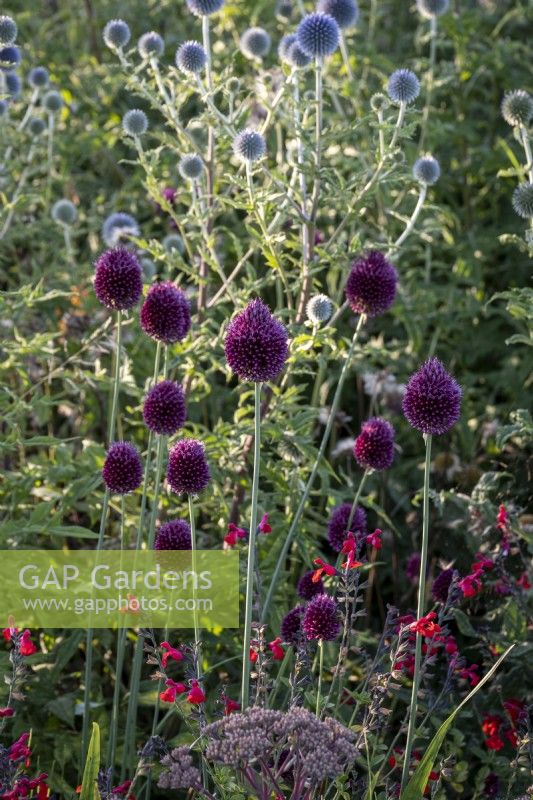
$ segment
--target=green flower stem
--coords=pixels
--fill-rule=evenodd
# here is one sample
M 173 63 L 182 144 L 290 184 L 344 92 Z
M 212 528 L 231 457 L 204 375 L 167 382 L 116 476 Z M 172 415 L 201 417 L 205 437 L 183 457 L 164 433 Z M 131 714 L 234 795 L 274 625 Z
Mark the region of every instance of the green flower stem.
M 202 675 L 202 658 L 200 640 L 200 635 L 197 610 L 195 604 L 193 612 L 193 618 L 194 630 L 196 675 L 199 680 Z M 188 500 L 191 535 L 192 570 L 196 575 L 196 554 L 197 550 L 195 516 L 193 498 L 189 493 Z M 193 580 L 193 600 L 196 601 L 196 595 L 195 584 Z
M 379 110 L 377 113 L 379 127 L 378 131 L 379 143 L 380 159 L 383 159 L 385 155 L 385 140 L 383 128 L 384 120 L 383 111 Z
M 353 338 L 338 381 L 325 430 L 310 474 L 305 487 L 298 507 L 287 535 L 284 540 L 271 580 L 263 608 L 262 621 L 265 621 L 283 566 L 297 530 L 318 470 L 319 465 L 324 455 L 334 423 L 341 397 L 343 388 L 355 349 L 359 334 L 366 320 L 366 316 L 361 314 Z
M 71 237 L 71 230 L 69 225 L 66 225 L 62 224 L 64 238 L 65 248 L 66 252 L 68 261 L 72 264 L 73 255 L 73 251 Z
M 426 449 L 423 496 L 423 523 L 421 557 L 419 578 L 417 614 L 417 620 L 424 616 L 427 561 L 429 533 L 429 485 L 431 462 L 431 453 L 432 435 L 424 434 Z M 416 633 L 414 674 L 409 715 L 409 720 L 401 783 L 401 794 L 407 782 L 412 750 L 415 737 L 418 696 L 420 681 L 422 642 L 422 634 Z
M 397 120 L 389 148 L 392 150 L 395 146 L 401 129 L 404 121 L 406 109 L 407 107 L 405 102 L 401 102 L 399 106 L 399 110 Z
M 111 771 L 111 780 L 113 776 L 118 732 L 119 708 L 120 702 L 121 679 L 123 668 L 127 628 L 121 627 L 117 634 L 117 647 L 116 656 L 115 679 L 113 698 L 112 712 L 109 735 L 107 762 L 108 766 Z M 121 550 L 124 550 L 125 544 L 125 498 L 122 494 L 121 501 L 121 531 L 120 540 Z
M 118 309 L 116 319 L 116 331 L 115 356 L 115 368 L 113 388 L 111 412 L 110 414 L 108 434 L 108 444 L 114 441 L 116 423 L 118 412 L 118 403 L 120 384 L 120 369 L 122 341 L 122 314 Z
M 350 222 L 351 214 L 362 199 L 373 187 L 381 175 L 385 163 L 385 159 L 380 159 L 373 173 L 365 185 L 354 197 L 344 212 L 343 220 L 339 224 L 325 245 L 325 250 L 329 250 L 332 245 L 337 239 L 340 234 Z
M 9 204 L 9 212 L 0 231 L 0 240 L 2 240 L 8 231 L 12 222 L 16 209 L 16 205 L 23 191 L 27 181 L 32 164 L 33 158 L 35 151 L 35 144 L 32 143 L 29 150 L 26 164 L 22 171 L 16 188 Z
M 48 113 L 48 130 L 47 153 L 47 184 L 48 198 L 51 194 L 52 184 L 53 158 L 54 133 L 55 131 L 55 117 L 53 113 Z
M 342 57 L 348 76 L 349 80 L 353 82 L 354 76 L 350 63 L 348 52 L 344 35 L 341 30 L 339 44 Z
M 390 249 L 396 249 L 401 246 L 414 229 L 418 217 L 425 201 L 427 193 L 427 184 L 421 184 L 418 200 L 414 210 L 405 229 L 399 238 L 395 241 L 393 247 Z
M 254 384 L 255 396 L 254 431 L 254 460 L 251 502 L 251 515 L 248 546 L 247 581 L 246 586 L 245 619 L 242 665 L 241 710 L 243 711 L 248 707 L 249 701 L 250 679 L 251 665 L 249 656 L 251 636 L 254 589 L 254 575 L 258 508 L 258 495 L 260 468 L 260 444 L 261 402 L 261 388 L 262 384 L 258 382 Z
M 315 712 L 317 717 L 321 716 L 320 715 L 321 698 L 322 686 L 322 682 L 323 664 L 324 650 L 323 639 L 318 639 L 319 660 L 318 667 L 318 681 L 317 692 L 316 707 Z
M 523 124 L 520 127 L 520 132 L 522 143 L 525 153 L 527 161 L 526 165 L 526 169 L 528 172 L 528 178 L 530 183 L 533 183 L 533 156 L 531 148 L 531 145 L 527 128 Z
M 425 104 L 421 124 L 421 130 L 419 144 L 419 151 L 423 150 L 427 133 L 428 122 L 431 109 L 431 103 L 434 86 L 434 80 L 436 57 L 437 31 L 437 17 L 432 15 L 430 23 L 430 46 L 429 65 L 427 77 L 427 88 Z
M 156 463 L 155 467 L 154 488 L 154 496 L 152 510 L 150 520 L 148 538 L 148 549 L 152 550 L 154 546 L 155 536 L 155 530 L 159 507 L 159 500 L 164 454 L 167 437 L 163 435 L 158 435 L 157 440 Z M 166 345 L 165 352 L 163 374 L 163 378 L 166 379 L 168 373 L 169 351 Z
M 215 161 L 216 157 L 215 144 L 215 132 L 213 126 L 209 124 L 208 131 L 207 154 L 206 162 L 207 172 L 207 200 L 208 214 L 206 222 L 206 231 L 209 236 L 213 226 L 213 210 L 215 194 Z M 207 58 L 205 71 L 207 92 L 210 99 L 213 91 L 212 68 L 212 57 L 210 39 L 209 16 L 205 15 L 202 18 L 202 31 L 203 45 Z M 198 313 L 201 320 L 207 305 L 208 275 L 208 265 L 206 260 L 202 258 L 200 262 L 200 268 L 199 272 L 200 280 L 198 299 Z

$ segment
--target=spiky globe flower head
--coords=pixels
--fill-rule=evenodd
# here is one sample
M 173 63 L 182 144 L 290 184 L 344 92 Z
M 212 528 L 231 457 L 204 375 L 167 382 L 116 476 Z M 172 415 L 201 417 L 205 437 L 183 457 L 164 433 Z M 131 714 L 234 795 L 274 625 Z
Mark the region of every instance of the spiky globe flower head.
M 280 630 L 281 637 L 284 642 L 291 645 L 296 645 L 303 639 L 302 622 L 305 611 L 305 607 L 302 605 L 298 605 L 292 609 L 286 614 L 281 623 Z
M 304 53 L 312 58 L 321 59 L 332 54 L 339 47 L 340 33 L 338 25 L 334 18 L 328 14 L 316 12 L 305 16 L 299 25 L 296 32 L 298 45 L 302 49 Z
M 177 432 L 184 424 L 186 417 L 186 408 L 184 392 L 180 385 L 170 380 L 165 380 L 152 387 L 145 398 L 143 408 L 143 418 L 148 429 L 157 434 L 170 436 Z
M 182 237 L 176 233 L 172 233 L 165 236 L 162 243 L 166 253 L 176 252 L 182 255 L 185 250 L 185 246 Z
M 303 69 L 311 63 L 312 58 L 309 56 L 302 50 L 297 41 L 294 41 L 288 48 L 285 60 L 292 67 L 299 69 Z
M 418 97 L 420 90 L 420 84 L 416 75 L 410 69 L 399 69 L 392 73 L 388 80 L 387 91 L 390 98 L 395 104 L 404 104 L 409 105 Z
M 393 426 L 387 421 L 381 418 L 370 418 L 361 425 L 361 431 L 355 442 L 354 449 L 355 459 L 362 468 L 380 471 L 390 467 L 394 458 L 394 442 L 395 434 Z
M 430 155 L 429 155 L 418 158 L 413 167 L 413 177 L 420 183 L 428 186 L 435 184 L 438 180 L 441 174 L 440 165 L 437 159 Z
M 359 9 L 356 0 L 319 0 L 316 7 L 318 12 L 328 14 L 334 18 L 339 28 L 343 29 L 352 27 L 356 25 L 359 17 Z
M 197 494 L 207 487 L 211 478 L 209 467 L 206 459 L 204 445 L 195 439 L 185 439 L 176 443 L 169 452 L 167 472 L 167 480 L 171 490 L 178 494 Z
M 387 110 L 390 106 L 390 99 L 383 93 L 380 92 L 373 94 L 370 100 L 370 105 L 372 109 L 375 113 L 380 113 Z
M 125 113 L 122 119 L 122 126 L 125 133 L 130 136 L 135 137 L 143 135 L 148 130 L 148 120 L 145 112 L 139 109 L 131 109 Z
M 327 295 L 321 294 L 317 294 L 310 298 L 307 304 L 306 311 L 308 318 L 315 326 L 328 321 L 331 317 L 333 310 L 333 305 L 331 300 Z
M 111 49 L 121 49 L 127 45 L 131 37 L 131 32 L 129 27 L 125 21 L 121 19 L 111 19 L 105 26 L 103 32 L 103 38 L 106 45 Z
M 5 75 L 5 83 L 6 89 L 9 94 L 13 99 L 17 99 L 20 95 L 22 88 L 22 82 L 20 76 L 15 72 L 7 72 Z
M 197 74 L 201 73 L 207 63 L 207 56 L 206 52 L 201 44 L 195 41 L 187 41 L 180 46 L 176 52 L 175 58 L 177 67 L 184 73 Z
M 163 38 L 156 31 L 151 31 L 142 35 L 138 40 L 137 47 L 139 54 L 145 59 L 158 58 L 163 54 L 165 46 Z
M 47 69 L 41 66 L 37 66 L 30 70 L 29 74 L 27 79 L 29 84 L 32 88 L 37 89 L 46 88 L 49 83 L 49 74 Z
M 439 575 L 434 579 L 431 590 L 432 595 L 435 600 L 444 604 L 448 601 L 449 590 L 453 580 L 454 572 L 453 568 L 449 568 L 441 571 Z
M 291 19 L 293 13 L 293 9 L 292 0 L 277 0 L 276 7 L 276 15 L 283 21 L 287 21 Z
M 140 236 L 140 230 L 137 222 L 131 215 L 124 212 L 114 212 L 107 217 L 104 222 L 102 228 L 102 237 L 105 243 L 109 247 L 114 247 L 121 243 L 129 241 L 130 237 L 136 237 Z
M 187 5 L 190 11 L 197 16 L 209 16 L 219 11 L 224 6 L 224 0 L 187 0 Z
M 333 598 L 326 594 L 321 594 L 316 596 L 310 601 L 305 610 L 302 624 L 302 628 L 307 639 L 317 639 L 325 641 L 332 641 L 336 639 L 341 629 L 341 624 L 339 618 L 337 604 Z
M 59 112 L 63 107 L 64 103 L 63 99 L 61 95 L 58 91 L 54 90 L 50 90 L 44 95 L 43 100 L 43 106 L 47 112 L 54 114 Z
M 118 247 L 102 253 L 95 264 L 94 287 L 95 293 L 99 301 L 109 309 L 126 310 L 132 308 L 139 302 L 142 292 L 142 273 L 140 264 L 135 254 L 123 247 Z
M 66 226 L 72 226 L 75 222 L 77 218 L 77 210 L 75 205 L 68 199 L 60 199 L 54 203 L 51 212 L 52 219 L 57 223 Z
M 184 179 L 197 180 L 202 175 L 204 168 L 204 163 L 201 157 L 196 154 L 185 154 L 180 160 L 178 167 L 180 174 Z
M 410 424 L 415 428 L 425 434 L 443 434 L 453 427 L 459 418 L 462 392 L 458 383 L 445 369 L 439 359 L 430 357 L 410 379 L 406 388 L 402 405 L 404 414 Z
M 233 141 L 233 150 L 235 155 L 240 161 L 251 163 L 262 159 L 266 152 L 266 143 L 262 134 L 252 129 L 248 128 L 238 132 Z
M 111 493 L 124 495 L 135 490 L 141 485 L 143 477 L 143 468 L 139 452 L 132 443 L 120 441 L 111 444 L 107 453 L 102 472 L 102 477 L 107 488 Z
M 0 63 L 3 70 L 11 70 L 17 67 L 21 62 L 21 56 L 20 49 L 15 45 L 10 45 L 0 49 Z
M 336 552 L 340 552 L 348 533 L 348 524 L 351 512 L 352 503 L 345 503 L 338 506 L 334 509 L 328 522 L 327 533 L 329 544 Z M 351 532 L 357 535 L 362 535 L 366 533 L 367 527 L 366 514 L 363 508 L 357 506 L 355 512 L 350 528 Z
M 239 92 L 241 86 L 241 82 L 239 78 L 235 76 L 233 76 L 228 79 L 226 86 L 228 93 L 234 95 Z
M 191 323 L 190 304 L 185 294 L 172 283 L 167 281 L 152 285 L 141 308 L 140 320 L 142 328 L 146 334 L 158 341 L 168 344 L 183 340 L 189 331 Z
M 246 30 L 242 35 L 240 41 L 240 48 L 244 55 L 249 58 L 262 58 L 270 52 L 271 42 L 271 38 L 267 31 L 260 27 L 253 27 Z
M 378 251 L 372 251 L 354 261 L 346 285 L 346 296 L 352 310 L 357 313 L 372 317 L 385 313 L 392 305 L 395 299 L 398 276 L 396 270 L 387 259 L 384 254 Z
M 244 381 L 263 382 L 275 379 L 284 368 L 288 352 L 288 340 L 286 328 L 272 315 L 269 308 L 259 299 L 254 299 L 230 322 L 225 339 L 225 355 L 230 368 Z
M 417 7 L 422 16 L 429 18 L 440 16 L 448 10 L 449 6 L 449 0 L 417 0 Z
M 281 61 L 287 61 L 288 48 L 297 42 L 297 37 L 295 33 L 291 33 L 283 36 L 279 43 L 278 48 L 278 54 Z
M 0 45 L 7 46 L 12 45 L 16 39 L 17 33 L 17 24 L 10 16 L 4 15 L 0 15 Z
M 310 570 L 303 575 L 299 580 L 297 586 L 297 592 L 300 597 L 305 600 L 311 600 L 315 595 L 324 593 L 324 587 L 321 577 L 316 581 L 313 580 L 315 574 L 315 570 Z
M 154 544 L 154 548 L 157 550 L 169 551 L 167 550 L 183 551 L 192 550 L 192 545 L 191 530 L 189 525 L 185 520 L 177 519 L 163 524 L 158 530 Z
M 512 197 L 512 204 L 515 211 L 519 216 L 525 219 L 529 219 L 533 217 L 533 184 L 530 182 L 525 182 L 518 185 L 514 191 Z
M 505 94 L 501 104 L 501 112 L 504 119 L 510 126 L 528 125 L 533 115 L 533 98 L 529 93 L 524 90 L 519 89 L 508 92 Z
M 46 125 L 42 118 L 38 117 L 30 117 L 27 124 L 29 132 L 33 137 L 37 137 L 41 135 L 46 129 Z

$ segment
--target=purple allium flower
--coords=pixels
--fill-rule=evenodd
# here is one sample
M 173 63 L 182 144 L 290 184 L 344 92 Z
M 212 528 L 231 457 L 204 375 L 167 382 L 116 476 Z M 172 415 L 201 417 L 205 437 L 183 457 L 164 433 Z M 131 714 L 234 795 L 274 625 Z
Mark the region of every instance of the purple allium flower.
M 348 531 L 347 527 L 351 511 L 352 503 L 344 503 L 334 509 L 329 520 L 327 530 L 328 539 L 331 546 L 336 552 L 341 552 L 343 543 L 347 536 Z M 351 532 L 357 535 L 362 535 L 366 533 L 366 513 L 362 507 L 357 506 L 351 526 Z
M 111 444 L 107 453 L 102 472 L 103 480 L 110 492 L 117 494 L 126 494 L 133 491 L 139 487 L 143 478 L 143 467 L 139 453 L 132 443 L 119 441 Z
M 186 407 L 183 389 L 179 384 L 169 380 L 164 380 L 153 387 L 145 397 L 143 409 L 143 418 L 145 423 L 150 430 L 158 434 L 171 435 L 177 432 L 184 424 L 186 417 Z
M 396 270 L 383 254 L 378 251 L 372 251 L 353 262 L 346 286 L 346 295 L 351 309 L 357 313 L 372 317 L 385 313 L 392 305 L 395 299 L 398 276 Z
M 167 472 L 167 480 L 170 487 L 177 494 L 187 493 L 192 494 L 198 494 L 209 484 L 211 477 L 209 467 L 205 455 L 205 450 L 202 443 L 193 439 L 185 439 L 176 443 L 169 452 Z
M 307 56 L 320 59 L 333 54 L 339 45 L 340 33 L 338 25 L 334 18 L 328 14 L 318 12 L 314 12 L 307 15 L 303 18 L 298 27 L 296 32 L 298 45 Z
M 305 610 L 302 626 L 304 633 L 308 639 L 321 639 L 325 641 L 332 641 L 338 637 L 341 625 L 338 615 L 337 605 L 334 599 L 326 594 L 321 594 L 314 597 L 309 603 Z
M 365 421 L 361 427 L 361 432 L 356 439 L 354 449 L 354 456 L 360 466 L 365 469 L 384 470 L 390 467 L 394 458 L 394 442 L 395 432 L 393 426 L 384 419 L 375 417 Z
M 441 571 L 439 575 L 434 579 L 431 590 L 433 598 L 437 601 L 445 604 L 448 598 L 449 589 L 453 579 L 454 571 L 452 568 L 448 568 Z
M 319 0 L 317 4 L 317 11 L 327 14 L 333 17 L 341 29 L 348 28 L 356 25 L 359 14 L 359 9 L 356 0 Z
M 155 550 L 191 550 L 192 545 L 190 525 L 185 521 L 180 519 L 176 519 L 161 525 L 157 533 L 154 545 Z
M 420 570 L 421 558 L 421 554 L 418 552 L 414 552 L 409 555 L 407 560 L 405 572 L 408 579 L 412 581 L 418 579 Z
M 186 0 L 189 10 L 197 16 L 208 16 L 214 14 L 222 8 L 224 4 L 224 0 Z
M 459 420 L 462 390 L 456 380 L 448 374 L 443 365 L 437 358 L 431 358 L 423 364 L 419 370 L 411 377 L 407 385 L 402 404 L 404 415 L 412 426 L 423 433 L 440 435 L 448 431 Z
M 183 340 L 190 328 L 191 322 L 189 301 L 183 292 L 170 282 L 162 282 L 152 285 L 141 308 L 140 318 L 142 330 L 156 340 L 168 344 Z
M 305 609 L 304 605 L 299 605 L 289 611 L 282 620 L 280 628 L 281 639 L 288 644 L 297 644 L 302 638 L 302 622 Z
M 140 264 L 135 254 L 125 248 L 117 247 L 117 248 L 103 252 L 95 264 L 94 287 L 95 293 L 99 301 L 108 308 L 123 310 L 129 309 L 136 305 L 140 299 L 142 292 L 142 272 Z
M 225 352 L 227 361 L 232 370 L 243 380 L 258 382 L 273 380 L 283 370 L 288 352 L 287 332 L 284 326 L 274 318 L 269 309 L 260 299 L 254 299 L 229 323 L 225 343 Z
M 297 593 L 302 599 L 311 600 L 315 595 L 324 593 L 324 587 L 321 577 L 317 582 L 312 581 L 315 574 L 315 570 L 310 570 L 303 575 L 299 580 L 297 586 Z

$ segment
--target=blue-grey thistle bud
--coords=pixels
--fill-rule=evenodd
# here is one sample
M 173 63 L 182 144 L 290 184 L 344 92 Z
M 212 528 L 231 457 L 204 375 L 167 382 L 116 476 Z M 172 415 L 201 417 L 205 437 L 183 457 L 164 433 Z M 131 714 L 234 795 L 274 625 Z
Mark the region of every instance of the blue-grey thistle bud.
M 310 64 L 313 59 L 304 52 L 296 41 L 291 44 L 288 48 L 285 60 L 291 66 L 298 69 L 304 68 Z
M 318 12 L 328 14 L 334 18 L 340 28 L 343 29 L 355 26 L 357 23 L 359 15 L 359 9 L 356 0 L 319 0 L 316 8 Z
M 238 159 L 244 162 L 254 162 L 259 160 L 266 154 L 266 143 L 262 134 L 252 129 L 248 128 L 239 132 L 236 136 L 233 142 L 233 149 L 234 153 Z
M 136 237 L 140 236 L 140 230 L 137 221 L 129 214 L 122 212 L 114 212 L 107 217 L 104 222 L 102 228 L 102 237 L 106 245 L 111 248 L 125 242 L 129 241 L 130 237 Z
M 69 199 L 60 199 L 54 203 L 51 212 L 52 219 L 57 223 L 66 226 L 70 226 L 74 224 L 77 218 L 77 210 L 74 204 Z
M 340 35 L 339 28 L 334 18 L 327 14 L 315 12 L 305 16 L 299 25 L 296 32 L 298 44 L 305 54 L 313 58 L 321 59 L 332 54 L 339 47 Z
M 198 179 L 202 174 L 204 167 L 203 161 L 199 155 L 195 154 L 185 154 L 180 160 L 178 168 L 181 175 L 184 179 L 194 180 Z
M 7 46 L 14 44 L 17 34 L 17 26 L 15 21 L 9 16 L 3 14 L 0 18 L 0 45 Z
M 35 89 L 39 89 L 48 87 L 49 81 L 49 74 L 47 69 L 41 66 L 37 66 L 31 70 L 28 75 L 28 82 L 31 87 Z
M 0 62 L 3 70 L 12 70 L 21 64 L 21 54 L 19 48 L 15 45 L 9 45 L 0 49 Z
M 44 95 L 43 100 L 43 107 L 50 113 L 54 114 L 60 111 L 64 104 L 63 99 L 61 95 L 58 91 L 54 90 L 50 90 Z
M 440 16 L 448 10 L 449 6 L 449 0 L 417 0 L 417 6 L 418 10 L 424 17 L 429 18 Z
M 209 16 L 219 11 L 224 6 L 224 0 L 187 0 L 187 5 L 190 11 L 197 16 Z
M 323 294 L 319 294 L 310 298 L 306 310 L 308 319 L 314 324 L 317 325 L 328 321 L 331 317 L 333 309 L 332 302 L 329 297 Z
M 512 200 L 512 204 L 515 211 L 519 216 L 525 219 L 533 218 L 533 183 L 529 182 L 524 182 L 517 186 L 513 193 Z
M 160 57 L 163 54 L 165 45 L 162 37 L 157 32 L 152 31 L 144 34 L 139 38 L 137 46 L 139 54 L 145 59 L 156 58 Z
M 438 181 L 441 172 L 439 163 L 433 156 L 429 155 L 420 158 L 416 161 L 413 167 L 413 176 L 419 183 L 427 185 L 433 185 Z
M 180 46 L 176 52 L 175 58 L 177 67 L 183 72 L 187 73 L 198 74 L 204 69 L 207 63 L 207 55 L 202 45 L 195 41 L 187 41 Z
M 30 117 L 27 126 L 30 133 L 33 137 L 37 137 L 41 135 L 44 131 L 46 127 L 45 122 L 39 117 Z
M 412 103 L 417 97 L 420 91 L 420 84 L 416 75 L 410 69 L 399 69 L 392 73 L 388 81 L 387 90 L 389 96 L 393 102 L 399 104 L 403 103 L 407 105 Z
M 262 27 L 251 27 L 242 34 L 240 41 L 240 47 L 243 54 L 249 58 L 262 58 L 270 52 L 271 42 L 270 35 Z
M 390 106 L 390 102 L 388 98 L 385 94 L 381 93 L 375 93 L 370 100 L 370 106 L 374 112 L 379 113 L 387 110 Z
M 131 32 L 129 27 L 126 22 L 121 19 L 113 19 L 108 22 L 104 28 L 103 33 L 103 38 L 106 45 L 111 49 L 121 49 L 127 45 L 131 37 Z
M 122 119 L 122 126 L 125 133 L 130 136 L 135 137 L 143 135 L 148 130 L 148 120 L 146 114 L 141 109 L 131 109 L 125 113 Z
M 7 92 L 13 99 L 17 99 L 20 95 L 22 88 L 22 82 L 19 76 L 16 72 L 7 72 L 5 75 L 5 84 Z
M 164 238 L 162 243 L 165 251 L 168 254 L 175 252 L 180 253 L 178 254 L 183 255 L 185 248 L 183 241 L 180 235 L 176 233 L 171 233 Z
M 507 92 L 502 100 L 501 111 L 503 117 L 508 124 L 512 126 L 528 125 L 533 115 L 533 99 L 529 93 L 520 89 Z

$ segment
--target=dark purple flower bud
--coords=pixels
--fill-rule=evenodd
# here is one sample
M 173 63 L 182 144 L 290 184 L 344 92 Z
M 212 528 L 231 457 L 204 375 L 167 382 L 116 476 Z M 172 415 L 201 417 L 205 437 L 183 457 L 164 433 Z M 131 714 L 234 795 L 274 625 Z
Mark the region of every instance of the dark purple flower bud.
M 190 525 L 185 521 L 180 519 L 176 519 L 161 525 L 157 533 L 154 545 L 155 550 L 191 550 L 192 546 Z
M 412 426 L 423 433 L 440 435 L 448 431 L 459 420 L 462 391 L 458 383 L 445 369 L 442 363 L 436 358 L 431 358 L 423 364 L 417 372 L 410 379 L 406 389 L 402 404 L 404 415 Z
M 282 620 L 280 630 L 281 638 L 285 643 L 293 645 L 297 643 L 303 639 L 302 625 L 302 621 L 305 610 L 304 605 L 299 605 L 289 611 Z
M 444 604 L 447 601 L 450 587 L 453 579 L 454 571 L 451 567 L 447 569 L 442 570 L 433 582 L 431 592 L 432 590 L 432 595 L 435 600 Z
M 169 453 L 167 472 L 167 480 L 170 487 L 175 493 L 180 494 L 184 493 L 197 494 L 207 487 L 211 478 L 209 467 L 205 455 L 205 449 L 201 442 L 191 439 L 184 439 L 175 444 Z
M 336 552 L 340 552 L 343 544 L 347 537 L 348 531 L 347 527 L 351 511 L 352 503 L 344 503 L 334 509 L 329 521 L 327 531 L 328 539 L 331 546 Z M 366 514 L 363 508 L 357 506 L 351 526 L 351 532 L 357 535 L 361 535 L 366 534 L 367 527 L 366 520 Z
M 405 572 L 408 579 L 412 581 L 418 579 L 420 570 L 421 558 L 421 554 L 418 552 L 414 552 L 409 555 L 407 561 L 406 568 Z
M 143 414 L 144 422 L 150 430 L 158 434 L 172 435 L 182 427 L 186 418 L 186 407 L 184 393 L 182 387 L 178 384 L 169 380 L 165 380 L 154 386 L 146 395 L 143 408 Z
M 371 418 L 363 423 L 360 434 L 356 439 L 354 449 L 354 456 L 360 466 L 365 469 L 381 470 L 388 469 L 392 464 L 394 457 L 394 440 L 395 434 L 393 426 L 387 421 L 381 418 Z
M 337 638 L 340 631 L 341 625 L 338 614 L 337 604 L 333 598 L 326 594 L 321 594 L 313 598 L 306 607 L 302 627 L 305 634 L 308 639 L 320 639 L 326 641 L 332 641 Z
M 227 361 L 232 370 L 243 380 L 263 382 L 275 379 L 283 369 L 288 353 L 287 331 L 283 325 L 273 317 L 268 307 L 259 299 L 255 299 L 231 321 L 228 327 L 225 343 L 225 352 Z
M 156 340 L 168 344 L 183 340 L 191 326 L 190 304 L 184 293 L 171 282 L 161 282 L 152 285 L 141 308 L 140 320 L 142 329 L 150 336 Z
M 126 494 L 133 491 L 139 487 L 143 478 L 143 468 L 139 452 L 130 442 L 114 442 L 109 447 L 102 471 L 102 476 L 106 486 L 110 492 L 117 494 Z
M 299 580 L 297 586 L 297 593 L 302 599 L 311 600 L 315 595 L 324 593 L 324 586 L 321 578 L 314 582 L 313 578 L 315 574 L 315 570 L 310 570 L 303 575 Z
M 395 299 L 398 276 L 396 270 L 380 251 L 371 251 L 354 262 L 346 285 L 346 295 L 351 309 L 357 313 L 372 317 L 385 313 L 392 305 Z
M 108 308 L 122 310 L 130 309 L 138 303 L 142 294 L 142 272 L 140 264 L 135 254 L 125 248 L 120 247 L 103 252 L 95 264 L 94 287 L 95 293 L 99 301 Z

